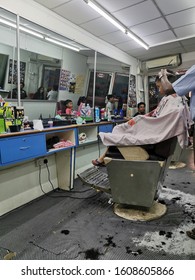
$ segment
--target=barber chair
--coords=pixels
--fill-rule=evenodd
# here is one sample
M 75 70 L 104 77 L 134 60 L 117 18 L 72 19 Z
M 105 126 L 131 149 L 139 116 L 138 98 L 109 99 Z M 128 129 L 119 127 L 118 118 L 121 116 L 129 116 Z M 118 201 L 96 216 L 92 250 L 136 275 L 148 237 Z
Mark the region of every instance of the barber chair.
M 66 116 L 65 110 L 66 108 L 65 104 L 65 100 L 61 100 L 57 102 L 56 105 L 56 112 L 60 114 L 58 115 L 65 116 Z
M 151 207 L 159 189 L 165 178 L 172 156 L 174 153 L 177 141 L 176 137 L 175 137 L 153 145 L 144 145 L 141 147 L 117 147 L 120 153 L 124 159 L 118 157 L 118 158 L 112 156 L 112 152 L 108 151 L 105 159 L 111 191 L 113 201 L 120 204 L 136 207 L 149 208 Z
M 156 144 L 150 145 L 123 147 L 120 146 L 116 147 L 110 147 L 104 160 L 106 164 L 107 173 L 102 172 L 103 176 L 107 175 L 108 183 L 105 178 L 100 180 L 100 184 L 94 180 L 96 171 L 93 176 L 92 172 L 87 179 L 86 172 L 83 177 L 82 174 L 78 175 L 84 182 L 99 190 L 104 191 L 103 181 L 106 186 L 105 191 L 111 194 L 114 205 L 114 211 L 118 216 L 134 220 L 150 220 L 162 216 L 166 211 L 166 206 L 155 202 L 156 199 L 163 183 L 177 143 L 177 136 Z M 97 178 L 101 177 L 101 171 L 98 170 Z M 88 174 L 89 174 L 93 168 L 91 170 L 87 170 Z M 129 218 L 129 210 L 131 214 Z
M 186 166 L 186 164 L 180 161 L 183 150 L 179 144 L 178 142 L 177 142 L 174 152 L 173 156 L 172 157 L 170 165 L 169 164 L 169 169 L 175 169 L 182 168 Z

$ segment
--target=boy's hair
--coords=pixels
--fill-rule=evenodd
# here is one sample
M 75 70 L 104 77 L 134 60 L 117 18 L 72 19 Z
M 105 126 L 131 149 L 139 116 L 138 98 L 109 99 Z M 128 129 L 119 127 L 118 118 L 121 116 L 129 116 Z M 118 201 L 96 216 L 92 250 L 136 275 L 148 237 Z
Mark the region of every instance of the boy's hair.
M 107 94 L 107 99 L 108 101 L 115 96 L 111 95 L 110 93 L 108 96 Z
M 72 104 L 72 100 L 68 99 L 66 101 L 65 99 L 64 105 L 67 106 L 67 104 L 71 102 Z
M 139 109 L 141 105 L 147 106 L 146 105 L 144 102 L 139 102 L 137 105 L 138 110 Z

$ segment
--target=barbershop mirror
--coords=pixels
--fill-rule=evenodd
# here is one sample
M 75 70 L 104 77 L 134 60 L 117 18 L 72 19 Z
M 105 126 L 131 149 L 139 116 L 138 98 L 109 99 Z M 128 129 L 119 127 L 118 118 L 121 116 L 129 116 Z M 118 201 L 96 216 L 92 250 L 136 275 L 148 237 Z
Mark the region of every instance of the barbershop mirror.
M 95 106 L 105 107 L 106 95 L 110 94 L 114 95 L 119 101 L 119 109 L 122 108 L 122 104 L 127 104 L 128 95 L 129 75 L 129 71 L 130 67 L 116 60 L 110 58 L 100 53 L 97 53 L 96 69 L 95 84 Z M 91 61 L 90 68 L 89 83 L 87 93 L 87 98 L 90 104 L 92 102 L 92 98 L 94 78 L 94 69 Z
M 44 100 L 47 100 L 47 91 L 51 89 L 55 85 L 59 85 L 60 73 L 61 69 L 71 73 L 72 77 L 77 74 L 74 68 L 71 72 L 70 66 L 67 66 L 69 62 L 63 65 L 61 61 L 68 58 L 72 55 L 75 59 L 76 63 L 77 52 L 65 48 L 45 39 L 48 38 L 54 38 L 58 41 L 62 41 L 75 49 L 79 48 L 78 54 L 85 57 L 87 61 L 87 56 L 90 51 L 88 48 L 70 40 L 42 27 L 30 22 L 23 18 L 20 18 L 20 27 L 32 30 L 43 37 L 38 39 L 37 36 L 31 35 L 20 30 L 20 70 L 21 82 L 25 82 L 25 91 L 27 92 L 27 96 L 25 99 L 31 100 L 35 98 L 37 99 L 35 93 L 40 86 L 43 86 L 45 90 L 44 95 Z M 1 64 L 4 64 L 4 69 L 7 65 L 7 71 L 2 71 L 4 75 L 1 82 L 2 88 L 6 88 L 7 90 L 11 91 L 17 80 L 16 62 L 17 58 L 16 54 L 16 28 L 9 26 L 1 20 L 5 20 L 9 23 L 16 25 L 16 16 L 14 16 L 10 13 L 1 9 L 0 10 L 0 53 L 4 56 L 5 54 L 5 59 L 1 58 Z M 8 62 L 5 67 L 4 59 Z M 9 36 L 11 40 L 6 40 Z M 8 35 L 10 31 L 12 35 Z M 2 49 L 2 44 L 5 47 Z M 7 49 L 5 48 L 7 43 Z
M 61 54 L 59 48 L 55 52 L 53 45 L 50 49 L 50 43 L 44 43 L 39 39 L 28 34 L 20 32 L 20 81 L 25 84 L 24 89 L 27 93 L 25 99 L 39 99 L 46 100 L 47 90 L 51 89 L 54 84 L 58 84 L 59 80 L 61 65 Z M 13 90 L 16 86 L 17 82 L 17 61 L 16 26 L 16 15 L 13 14 L 2 9 L 0 9 L 0 64 L 1 68 L 0 75 L 0 87 L 10 92 L 9 98 L 17 98 L 13 95 L 12 97 Z M 39 86 L 43 86 L 44 92 L 42 98 L 34 96 Z M 20 21 L 23 26 L 27 27 L 30 24 L 25 20 L 21 18 Z M 58 54 L 53 57 L 52 54 Z
M 0 84 L 1 96 L 5 99 L 8 95 L 8 93 L 11 88 L 11 86 L 7 86 L 8 84 L 8 76 L 9 62 L 12 61 L 15 56 L 16 44 L 16 29 L 14 29 L 10 26 L 6 25 L 4 22 L 5 19 L 8 18 L 10 22 L 16 22 L 16 15 L 9 13 L 6 11 L 2 9 L 0 9 Z M 7 93 L 7 94 L 3 95 L 3 91 Z
M 22 102 L 33 102 L 40 99 L 35 94 L 40 85 L 44 87 L 44 97 L 41 101 L 47 101 L 47 91 L 55 84 L 59 84 L 59 91 L 58 100 L 72 99 L 75 105 L 80 95 L 87 95 L 92 106 L 93 86 L 94 69 L 96 73 L 95 90 L 95 105 L 105 106 L 105 96 L 108 94 L 118 94 L 121 89 L 113 84 L 117 81 L 127 84 L 129 72 L 129 67 L 102 54 L 88 48 L 50 31 L 23 18 L 19 18 L 21 26 L 31 29 L 40 34 L 44 34 L 44 38 L 40 38 L 20 31 L 20 67 L 21 79 L 26 84 L 24 88 L 28 96 Z M 15 64 L 17 59 L 16 44 L 16 29 L 1 22 L 1 18 L 8 20 L 12 22 L 16 23 L 16 16 L 0 8 L 0 53 L 6 58 L 0 58 L 1 64 L 7 67 L 7 71 L 2 71 L 1 87 L 11 92 L 16 85 L 17 75 Z M 60 40 L 81 50 L 77 52 L 62 47 L 45 40 L 46 36 Z M 69 78 L 73 79 L 74 86 L 76 84 L 76 91 L 70 90 L 70 86 L 66 88 L 66 78 L 61 80 L 61 73 L 68 73 Z M 34 105 L 35 104 L 31 103 L 26 112 L 27 115 L 31 115 L 28 111 L 30 108 L 31 112 Z M 95 54 L 97 54 L 96 65 L 94 60 Z M 102 80 L 105 85 L 102 93 Z M 107 84 L 103 81 L 106 76 Z M 37 112 L 38 115 L 42 112 Z M 87 86 L 89 81 L 89 87 Z

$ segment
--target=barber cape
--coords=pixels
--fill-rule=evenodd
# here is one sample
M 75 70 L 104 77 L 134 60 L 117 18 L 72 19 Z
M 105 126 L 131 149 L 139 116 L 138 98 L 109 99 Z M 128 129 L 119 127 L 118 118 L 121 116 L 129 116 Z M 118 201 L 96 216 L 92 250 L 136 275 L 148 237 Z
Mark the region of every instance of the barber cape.
M 174 94 L 162 98 L 159 104 L 152 114 L 152 116 L 144 115 L 139 115 L 133 118 L 135 124 L 131 126 L 127 123 L 125 123 L 115 126 L 112 133 L 106 133 L 100 132 L 99 134 L 104 145 L 107 146 L 128 146 L 137 145 L 154 144 L 165 140 L 174 137 L 172 136 L 177 136 L 179 144 L 182 148 L 188 144 L 188 130 L 192 123 L 190 116 L 189 109 L 185 97 L 180 97 Z

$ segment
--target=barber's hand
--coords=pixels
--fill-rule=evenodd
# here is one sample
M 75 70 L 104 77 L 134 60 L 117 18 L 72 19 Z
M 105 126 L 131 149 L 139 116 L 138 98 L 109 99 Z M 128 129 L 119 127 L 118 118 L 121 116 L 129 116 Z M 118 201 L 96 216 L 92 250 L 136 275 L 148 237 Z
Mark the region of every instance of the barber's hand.
M 161 70 L 158 74 L 159 78 L 162 78 L 164 76 L 175 76 L 175 73 L 173 72 L 171 73 L 166 70 L 168 69 L 161 69 Z

